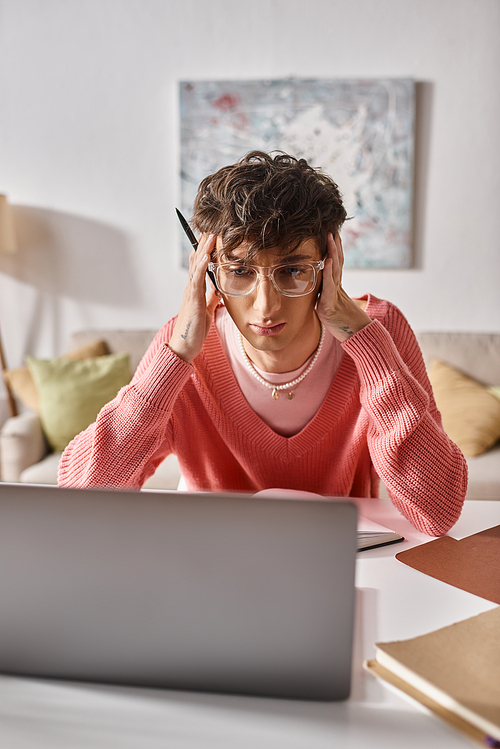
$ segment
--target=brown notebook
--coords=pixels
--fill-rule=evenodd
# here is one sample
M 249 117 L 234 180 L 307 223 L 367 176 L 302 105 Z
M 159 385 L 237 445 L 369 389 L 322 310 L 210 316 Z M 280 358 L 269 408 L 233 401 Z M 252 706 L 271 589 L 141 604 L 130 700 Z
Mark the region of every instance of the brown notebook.
M 364 663 L 366 669 L 413 697 L 447 721 L 484 745 L 495 746 L 500 739 L 500 607 L 471 618 L 424 635 L 407 640 L 376 644 L 376 659 Z
M 498 604 L 500 604 L 500 525 L 459 540 L 445 536 L 398 553 L 395 557 L 403 563 L 435 578 Z

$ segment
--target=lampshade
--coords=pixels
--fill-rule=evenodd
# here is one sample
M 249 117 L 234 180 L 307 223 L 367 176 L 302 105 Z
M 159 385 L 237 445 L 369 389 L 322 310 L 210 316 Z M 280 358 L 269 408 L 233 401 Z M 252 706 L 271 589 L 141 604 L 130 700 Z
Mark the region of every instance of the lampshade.
M 0 195 L 0 252 L 7 253 L 15 253 L 17 250 L 17 244 L 13 220 L 11 210 L 5 195 Z

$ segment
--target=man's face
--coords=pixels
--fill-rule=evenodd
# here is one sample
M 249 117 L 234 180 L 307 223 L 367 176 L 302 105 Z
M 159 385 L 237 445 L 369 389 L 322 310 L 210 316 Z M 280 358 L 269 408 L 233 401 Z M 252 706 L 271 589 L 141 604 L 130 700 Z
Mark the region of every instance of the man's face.
M 245 346 L 250 356 L 258 366 L 266 363 L 265 358 L 267 353 L 272 360 L 276 354 L 284 368 L 274 371 L 289 371 L 300 366 L 310 354 L 311 341 L 316 347 L 319 325 L 315 310 L 318 290 L 321 282 L 321 272 L 318 272 L 315 289 L 307 295 L 296 297 L 285 296 L 276 289 L 269 277 L 259 279 L 256 287 L 248 296 L 241 297 L 223 296 L 225 306 L 248 345 Z M 260 252 L 247 263 L 262 273 L 267 273 L 272 266 L 291 262 L 316 262 L 322 259 L 315 239 L 307 239 L 301 243 L 297 249 L 287 255 L 281 255 L 271 249 Z M 228 254 L 223 253 L 220 236 L 217 240 L 217 262 L 240 262 L 246 259 L 247 253 L 244 244 Z

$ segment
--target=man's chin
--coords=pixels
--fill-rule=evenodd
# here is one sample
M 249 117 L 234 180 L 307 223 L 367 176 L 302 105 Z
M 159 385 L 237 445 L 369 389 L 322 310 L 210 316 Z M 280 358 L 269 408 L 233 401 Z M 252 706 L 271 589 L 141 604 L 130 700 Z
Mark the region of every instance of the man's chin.
M 270 335 L 260 335 L 253 333 L 251 330 L 246 332 L 246 334 L 242 334 L 245 341 L 254 349 L 258 351 L 269 351 L 269 352 L 282 350 L 287 346 L 289 342 L 288 338 L 280 334 Z

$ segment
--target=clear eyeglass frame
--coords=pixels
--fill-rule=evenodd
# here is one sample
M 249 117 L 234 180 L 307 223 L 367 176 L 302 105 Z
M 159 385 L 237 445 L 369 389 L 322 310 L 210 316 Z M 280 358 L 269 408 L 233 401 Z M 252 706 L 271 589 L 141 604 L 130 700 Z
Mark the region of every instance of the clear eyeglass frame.
M 214 273 L 218 290 L 223 294 L 227 296 L 238 297 L 245 297 L 252 293 L 256 288 L 260 279 L 269 278 L 276 290 L 284 296 L 293 297 L 298 297 L 305 296 L 313 292 L 315 288 L 318 272 L 324 269 L 325 260 L 294 264 L 293 266 L 289 263 L 260 268 L 269 272 L 265 273 L 258 272 L 253 266 L 240 265 L 233 263 L 218 263 L 210 262 L 208 265 L 208 270 Z M 275 274 L 277 270 L 284 268 L 296 268 L 305 266 L 310 267 L 313 271 L 313 277 L 308 290 L 300 292 L 292 292 L 281 289 L 278 285 L 275 279 Z M 224 267 L 229 268 L 239 267 L 253 271 L 255 274 L 254 283 L 248 290 L 243 293 L 232 293 L 224 290 L 219 280 L 219 270 Z

